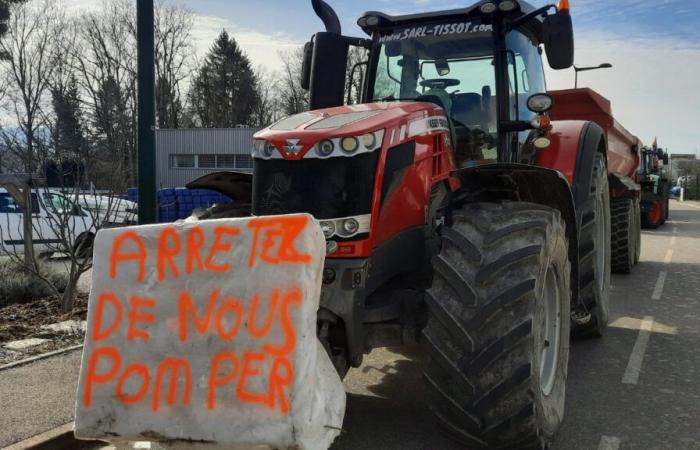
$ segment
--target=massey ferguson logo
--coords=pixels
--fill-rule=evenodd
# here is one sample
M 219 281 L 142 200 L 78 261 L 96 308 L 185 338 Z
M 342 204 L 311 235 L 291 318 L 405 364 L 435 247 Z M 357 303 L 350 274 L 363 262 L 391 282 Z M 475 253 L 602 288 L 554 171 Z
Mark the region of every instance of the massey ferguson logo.
M 285 150 L 286 152 L 295 155 L 297 155 L 302 151 L 303 147 L 300 143 L 300 139 L 289 139 L 286 141 Z

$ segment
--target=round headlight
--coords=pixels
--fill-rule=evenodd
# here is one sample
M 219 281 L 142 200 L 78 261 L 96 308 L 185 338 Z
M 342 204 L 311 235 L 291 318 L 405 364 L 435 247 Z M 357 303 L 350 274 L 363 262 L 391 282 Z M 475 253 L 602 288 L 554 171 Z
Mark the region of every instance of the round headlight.
M 366 20 L 366 24 L 369 26 L 373 27 L 379 25 L 380 21 L 380 18 L 377 16 L 368 16 Z
M 505 0 L 500 2 L 498 6 L 501 11 L 506 12 L 510 12 L 516 9 L 518 5 L 517 4 L 514 0 Z
M 550 139 L 548 137 L 544 136 L 545 137 L 540 137 L 534 140 L 533 145 L 538 149 L 544 149 L 550 147 L 552 143 Z
M 330 156 L 333 152 L 335 148 L 335 144 L 331 141 L 329 140 L 325 140 L 321 142 L 320 142 L 316 148 L 316 150 L 319 156 L 325 157 Z
M 343 230 L 345 234 L 349 235 L 353 235 L 357 233 L 359 229 L 359 222 L 355 219 L 348 219 L 343 222 Z
M 537 94 L 530 96 L 527 102 L 527 106 L 530 111 L 537 113 L 544 113 L 548 111 L 552 108 L 554 103 L 553 99 L 550 95 L 546 94 Z
M 326 239 L 329 239 L 335 235 L 336 231 L 336 227 L 334 223 L 329 221 L 324 221 L 320 223 L 320 225 L 323 233 Z
M 359 147 L 359 141 L 357 138 L 353 137 L 346 137 L 348 138 L 343 138 L 341 141 L 341 148 L 347 153 L 353 153 L 357 151 Z
M 480 6 L 480 11 L 485 14 L 490 14 L 494 13 L 497 9 L 497 5 L 494 3 L 490 2 L 484 4 Z
M 374 149 L 376 145 L 377 141 L 377 139 L 374 133 L 370 133 L 365 135 L 360 138 L 363 146 L 367 149 L 370 150 Z
M 267 158 L 271 157 L 276 149 L 276 147 L 270 142 L 266 142 L 264 148 L 262 152 L 262 155 Z

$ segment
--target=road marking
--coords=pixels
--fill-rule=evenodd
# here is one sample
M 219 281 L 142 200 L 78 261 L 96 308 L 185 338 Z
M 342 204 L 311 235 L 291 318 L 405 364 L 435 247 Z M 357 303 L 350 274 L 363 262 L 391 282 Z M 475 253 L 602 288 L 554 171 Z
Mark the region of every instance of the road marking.
M 616 437 L 602 436 L 598 449 L 599 450 L 618 450 L 621 443 L 620 439 Z
M 667 271 L 662 271 L 659 275 L 655 288 L 652 295 L 652 300 L 657 300 L 655 301 L 661 300 L 667 276 Z
M 654 317 L 645 317 L 645 318 L 640 327 L 640 331 L 629 360 L 626 370 L 622 379 L 622 383 L 636 385 L 638 382 L 646 350 L 654 324 Z
M 666 254 L 664 261 L 664 264 L 668 265 L 669 264 L 670 264 L 673 258 L 674 252 L 674 250 L 673 249 L 669 249 Z

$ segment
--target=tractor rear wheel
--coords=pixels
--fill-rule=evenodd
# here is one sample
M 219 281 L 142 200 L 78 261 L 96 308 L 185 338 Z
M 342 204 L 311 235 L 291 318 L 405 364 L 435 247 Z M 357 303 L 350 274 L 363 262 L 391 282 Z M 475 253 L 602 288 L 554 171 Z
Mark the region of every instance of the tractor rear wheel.
M 443 243 L 441 253 L 433 260 L 434 280 L 425 298 L 430 311 L 428 324 L 422 335 L 432 358 L 424 374 L 429 396 L 429 406 L 451 436 L 469 446 L 496 448 L 541 449 L 548 445 L 563 420 L 569 349 L 571 294 L 570 287 L 570 266 L 565 224 L 557 210 L 535 204 L 506 202 L 501 204 L 490 203 L 470 204 L 454 213 L 452 225 L 442 229 Z
M 664 213 L 660 197 L 654 196 L 651 201 L 651 205 L 643 220 L 643 224 L 644 228 L 651 229 L 658 229 L 662 224 L 662 218 Z
M 573 335 L 578 338 L 593 337 L 600 337 L 607 326 L 609 318 L 610 285 L 611 281 L 611 226 L 609 185 L 606 160 L 604 154 L 598 154 L 595 161 L 589 198 L 580 212 L 581 220 L 579 247 L 579 300 L 590 308 L 591 320 L 585 324 L 573 324 Z
M 635 226 L 636 223 L 634 201 L 628 198 L 615 199 L 611 204 L 611 218 L 612 238 L 611 242 L 612 268 L 613 273 L 629 274 L 635 264 L 636 248 L 635 250 L 637 240 Z

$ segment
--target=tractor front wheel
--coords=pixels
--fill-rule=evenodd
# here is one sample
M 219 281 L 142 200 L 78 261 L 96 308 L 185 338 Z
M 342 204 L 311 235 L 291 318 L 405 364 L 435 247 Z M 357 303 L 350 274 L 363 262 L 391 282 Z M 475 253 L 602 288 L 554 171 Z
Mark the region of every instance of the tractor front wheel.
M 424 376 L 429 394 L 429 406 L 451 436 L 471 447 L 541 449 L 548 445 L 564 418 L 565 396 L 569 348 L 571 292 L 570 287 L 570 267 L 565 225 L 558 211 L 536 204 L 507 202 L 499 204 L 485 203 L 468 205 L 454 213 L 452 225 L 442 229 L 442 252 L 433 260 L 434 280 L 426 298 L 430 313 L 428 324 L 423 334 L 431 359 Z
M 593 337 L 600 337 L 607 326 L 609 318 L 609 310 L 611 275 L 611 222 L 609 184 L 606 160 L 604 154 L 597 154 L 595 160 L 591 183 L 589 198 L 580 211 L 581 223 L 579 245 L 579 300 L 589 308 L 591 315 L 591 320 L 584 324 L 574 324 L 573 333 L 577 338 Z

